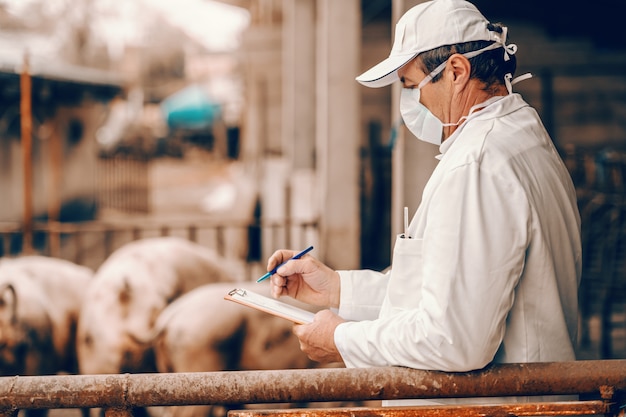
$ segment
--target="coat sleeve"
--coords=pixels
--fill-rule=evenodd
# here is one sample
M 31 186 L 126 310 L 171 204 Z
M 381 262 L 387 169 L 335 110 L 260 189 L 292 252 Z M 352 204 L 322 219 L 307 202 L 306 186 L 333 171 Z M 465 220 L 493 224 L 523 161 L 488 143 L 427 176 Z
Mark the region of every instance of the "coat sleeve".
M 384 298 L 387 285 L 389 278 L 389 273 L 384 273 L 368 270 L 361 270 L 359 271 L 338 271 L 341 279 L 340 305 L 338 313 L 341 317 L 347 320 L 371 320 L 377 318 Z
M 433 193 L 428 204 L 427 222 L 421 235 L 423 260 L 420 266 L 423 282 L 419 304 L 411 308 L 395 308 L 383 317 L 364 321 L 343 323 L 337 327 L 334 337 L 336 345 L 347 367 L 397 366 L 447 371 L 464 371 L 481 368 L 492 361 L 503 338 L 507 315 L 513 304 L 516 286 L 522 273 L 529 239 L 530 209 L 523 189 L 513 181 L 503 179 L 499 174 L 482 172 L 478 163 L 469 163 L 446 174 Z

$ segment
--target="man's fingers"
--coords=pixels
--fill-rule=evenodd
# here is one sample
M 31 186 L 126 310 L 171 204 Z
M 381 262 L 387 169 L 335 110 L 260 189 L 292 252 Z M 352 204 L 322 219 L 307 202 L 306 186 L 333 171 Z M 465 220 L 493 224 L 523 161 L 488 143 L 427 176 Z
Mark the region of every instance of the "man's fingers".
M 280 275 L 281 274 L 275 273 L 277 274 L 272 275 L 270 279 L 272 284 L 277 287 L 283 287 L 286 285 L 287 279 Z
M 291 259 L 282 266 L 277 270 L 277 274 L 278 274 L 284 277 L 288 277 L 292 275 L 306 273 L 307 261 L 306 259 Z
M 272 254 L 268 260 L 267 267 L 268 272 L 282 263 L 287 261 L 291 259 L 298 252 L 291 250 L 285 250 L 281 249 L 276 251 Z

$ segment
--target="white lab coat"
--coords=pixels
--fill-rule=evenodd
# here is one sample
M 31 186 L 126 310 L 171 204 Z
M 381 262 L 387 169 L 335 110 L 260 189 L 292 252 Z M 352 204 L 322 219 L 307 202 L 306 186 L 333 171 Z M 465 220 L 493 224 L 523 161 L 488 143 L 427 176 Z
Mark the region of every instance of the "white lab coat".
M 492 362 L 505 363 L 559 361 L 574 360 L 578 313 L 577 292 L 581 274 L 580 218 L 573 183 L 537 114 L 518 94 L 510 94 L 469 117 L 441 146 L 440 160 L 424 190 L 421 204 L 409 225 L 409 238 L 396 238 L 391 269 L 385 274 L 372 271 L 341 271 L 340 316 L 351 321 L 336 327 L 334 340 L 347 367 L 402 366 L 425 370 L 464 371 L 479 369 Z

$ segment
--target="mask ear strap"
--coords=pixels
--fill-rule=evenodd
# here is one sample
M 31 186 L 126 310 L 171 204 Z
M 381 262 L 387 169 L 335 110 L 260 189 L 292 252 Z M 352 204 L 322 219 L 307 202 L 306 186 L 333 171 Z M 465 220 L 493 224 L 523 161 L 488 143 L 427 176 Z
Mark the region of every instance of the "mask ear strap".
M 441 72 L 442 72 L 445 67 L 447 63 L 447 60 L 446 60 L 438 66 L 432 71 L 418 84 L 417 89 L 420 89 L 429 82 L 436 76 Z
M 521 81 L 523 81 L 532 77 L 532 73 L 526 73 L 519 76 L 515 78 L 512 78 L 512 74 L 508 73 L 505 76 L 505 84 L 507 89 L 510 95 L 512 92 L 512 86 L 516 84 Z

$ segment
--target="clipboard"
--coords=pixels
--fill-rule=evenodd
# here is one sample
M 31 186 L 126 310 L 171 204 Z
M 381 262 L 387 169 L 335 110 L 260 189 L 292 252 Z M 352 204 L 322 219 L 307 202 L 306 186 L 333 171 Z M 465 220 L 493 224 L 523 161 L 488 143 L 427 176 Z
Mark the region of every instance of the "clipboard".
M 235 288 L 229 292 L 224 297 L 225 300 L 231 301 L 260 310 L 265 312 L 291 321 L 297 324 L 307 324 L 313 322 L 314 313 L 281 301 L 241 288 Z

